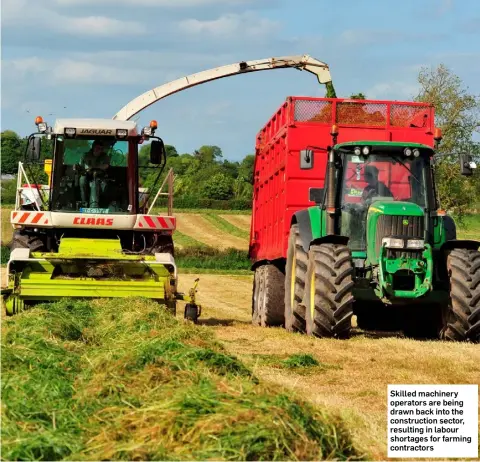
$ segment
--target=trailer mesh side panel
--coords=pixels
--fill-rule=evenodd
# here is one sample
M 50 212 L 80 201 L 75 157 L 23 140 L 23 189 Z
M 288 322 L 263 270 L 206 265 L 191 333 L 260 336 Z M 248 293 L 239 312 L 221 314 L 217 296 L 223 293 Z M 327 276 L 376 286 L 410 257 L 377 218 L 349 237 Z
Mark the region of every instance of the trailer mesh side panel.
M 364 103 L 364 104 L 357 102 L 342 102 L 337 104 L 336 121 L 338 124 L 362 126 L 375 126 L 382 127 L 387 125 L 387 105 L 383 103 Z
M 332 123 L 332 103 L 329 101 L 322 101 L 296 100 L 294 108 L 294 120 L 300 122 L 313 122 L 329 124 Z
M 428 116 L 429 118 L 429 106 L 418 106 L 408 105 L 392 104 L 390 110 L 390 122 L 391 126 L 400 127 L 405 127 L 420 128 L 427 127 L 429 123 Z

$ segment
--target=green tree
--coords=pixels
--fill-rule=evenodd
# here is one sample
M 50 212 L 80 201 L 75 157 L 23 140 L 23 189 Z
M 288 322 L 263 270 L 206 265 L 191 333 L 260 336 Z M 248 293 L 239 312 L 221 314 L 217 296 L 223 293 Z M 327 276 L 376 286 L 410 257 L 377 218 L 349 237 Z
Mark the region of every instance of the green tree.
M 367 99 L 365 94 L 361 92 L 358 92 L 360 93 L 353 94 L 349 97 L 352 99 L 356 99 L 363 100 Z
M 222 150 L 218 146 L 204 145 L 198 149 L 195 153 L 195 158 L 199 160 L 201 164 L 211 164 L 220 161 L 223 157 Z
M 253 184 L 254 173 L 254 169 L 255 155 L 251 154 L 245 157 L 240 164 L 239 171 L 239 177 L 243 178 L 246 181 L 251 184 Z
M 479 181 L 479 171 L 471 177 L 461 177 L 459 170 L 458 157 L 460 153 L 470 153 L 478 159 L 480 152 L 480 143 L 473 141 L 473 135 L 480 125 L 480 98 L 470 93 L 463 83 L 459 76 L 455 75 L 449 68 L 442 64 L 435 68 L 422 68 L 417 79 L 421 88 L 416 100 L 434 104 L 436 114 L 435 119 L 436 126 L 442 129 L 443 138 L 438 150 L 436 172 L 438 191 L 442 207 L 453 211 L 461 217 L 473 206 L 478 199 L 475 192 L 480 190 Z
M 205 197 L 210 199 L 225 200 L 232 198 L 233 184 L 233 180 L 229 177 L 223 173 L 217 173 L 208 180 L 204 185 L 203 190 Z
M 3 174 L 12 174 L 17 173 L 18 167 L 18 162 L 23 160 L 26 144 L 26 140 L 20 138 L 14 131 L 6 130 L 1 133 L 1 170 Z

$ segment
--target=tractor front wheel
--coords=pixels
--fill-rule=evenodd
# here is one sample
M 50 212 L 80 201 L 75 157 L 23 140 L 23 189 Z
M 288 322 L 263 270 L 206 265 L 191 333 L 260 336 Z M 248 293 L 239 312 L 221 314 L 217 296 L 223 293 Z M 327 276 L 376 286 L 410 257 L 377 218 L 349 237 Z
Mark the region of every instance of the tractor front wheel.
M 353 264 L 350 250 L 346 245 L 332 244 L 323 244 L 310 247 L 304 298 L 302 303 L 306 310 L 306 330 L 308 335 L 330 338 L 349 338 L 351 331 L 354 299 L 352 293 L 354 283 L 352 278 L 353 274 Z
M 285 327 L 289 332 L 306 332 L 305 317 L 305 307 L 301 304 L 304 294 L 306 274 L 308 262 L 308 255 L 305 251 L 301 242 L 299 229 L 297 223 L 291 227 L 290 232 L 287 255 L 285 275 L 285 311 L 284 315 L 285 319 Z
M 453 249 L 447 258 L 447 267 L 450 283 L 450 302 L 444 311 L 443 322 L 443 328 L 441 334 L 441 339 L 456 341 L 470 341 L 476 343 L 480 342 L 480 252 L 475 250 L 461 249 Z

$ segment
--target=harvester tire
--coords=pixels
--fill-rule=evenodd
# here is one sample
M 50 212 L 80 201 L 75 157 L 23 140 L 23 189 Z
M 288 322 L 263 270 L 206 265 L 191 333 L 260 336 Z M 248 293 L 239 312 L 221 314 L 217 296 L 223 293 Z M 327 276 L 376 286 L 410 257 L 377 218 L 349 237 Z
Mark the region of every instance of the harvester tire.
M 470 341 L 476 343 L 480 342 L 480 252 L 475 250 L 461 249 L 453 249 L 447 257 L 447 269 L 450 281 L 450 302 L 445 310 L 443 320 L 443 328 L 441 334 L 442 339 L 454 341 Z
M 306 310 L 306 330 L 308 335 L 313 335 L 317 337 L 346 339 L 350 337 L 352 325 L 353 305 L 354 299 L 352 293 L 354 283 L 352 278 L 354 269 L 350 250 L 347 246 L 338 244 L 322 244 L 310 247 L 303 304 Z
M 290 232 L 287 255 L 285 275 L 285 327 L 287 331 L 305 333 L 306 329 L 305 318 L 305 308 L 301 303 L 304 295 L 305 283 L 308 261 L 308 255 L 305 251 L 302 245 L 299 228 L 297 224 L 291 227 Z
M 153 256 L 156 253 L 170 253 L 173 257 L 174 255 L 174 245 L 173 241 L 172 236 L 160 236 L 156 245 L 152 248 L 151 252 Z
M 40 252 L 45 251 L 45 246 L 43 241 L 37 236 L 28 234 L 18 230 L 13 233 L 11 246 L 11 250 L 18 248 L 27 248 L 31 250 L 29 251 L 36 252 Z
M 254 323 L 263 327 L 282 326 L 284 323 L 284 275 L 274 264 L 268 264 L 260 267 L 259 278 L 258 309 L 256 315 L 252 319 Z

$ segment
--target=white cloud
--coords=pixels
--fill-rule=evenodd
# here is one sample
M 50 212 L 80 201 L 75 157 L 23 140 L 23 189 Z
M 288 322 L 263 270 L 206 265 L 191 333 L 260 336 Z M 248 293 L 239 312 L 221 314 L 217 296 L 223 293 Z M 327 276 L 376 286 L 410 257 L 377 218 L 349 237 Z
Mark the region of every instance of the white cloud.
M 198 35 L 203 34 L 215 37 L 235 37 L 240 39 L 245 38 L 252 38 L 271 35 L 279 30 L 280 26 L 278 22 L 259 17 L 250 12 L 246 12 L 241 14 L 226 14 L 214 20 L 209 20 L 187 19 L 179 22 L 179 27 L 182 32 L 193 35 Z
M 35 5 L 29 5 L 26 0 L 3 0 L 2 5 L 2 26 L 22 26 L 26 28 L 32 28 L 37 27 L 65 34 L 79 36 L 92 36 L 99 37 L 125 35 L 139 35 L 145 33 L 145 27 L 142 23 L 133 21 L 125 21 L 103 16 L 88 16 L 78 17 L 63 15 L 47 7 Z
M 44 85 L 69 84 L 93 84 L 97 85 L 106 84 L 110 85 L 127 84 L 135 84 L 148 78 L 150 72 L 146 69 L 124 68 L 118 66 L 97 64 L 84 60 L 65 59 L 55 60 L 42 59 L 34 57 L 7 61 L 2 62 L 4 67 L 3 74 L 6 80 L 12 84 L 17 84 L 24 80 L 40 82 Z

